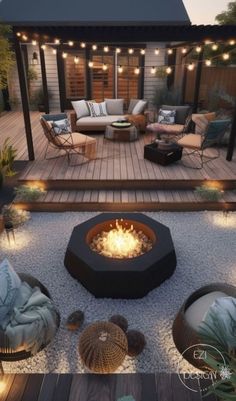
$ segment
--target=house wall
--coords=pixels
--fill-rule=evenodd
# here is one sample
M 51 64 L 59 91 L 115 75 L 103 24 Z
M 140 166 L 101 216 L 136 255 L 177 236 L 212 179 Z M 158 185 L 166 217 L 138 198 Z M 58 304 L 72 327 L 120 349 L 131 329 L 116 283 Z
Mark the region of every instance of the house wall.
M 154 52 L 157 47 L 161 48 L 165 47 L 165 43 L 157 42 L 149 42 L 146 46 L 144 79 L 144 98 L 150 101 L 150 108 L 153 96 L 155 92 L 156 88 L 161 88 L 165 85 L 166 81 L 151 74 L 151 66 L 161 66 L 165 64 L 165 53 L 161 52 L 157 57 Z M 59 88 L 58 81 L 58 76 L 56 55 L 52 54 L 52 50 L 49 46 L 45 51 L 45 58 L 47 78 L 48 88 L 50 96 L 49 102 L 51 111 L 56 111 L 60 110 Z M 42 87 L 42 81 L 40 63 L 39 50 L 37 46 L 27 45 L 28 53 L 28 62 L 31 67 L 31 63 L 33 52 L 37 52 L 38 56 L 38 64 L 34 65 L 33 67 L 37 73 L 38 77 L 37 81 L 32 81 L 31 86 L 31 91 L 32 93 Z M 15 65 L 9 77 L 9 91 L 10 99 L 17 100 L 19 104 L 21 101 L 20 90 L 17 69 Z

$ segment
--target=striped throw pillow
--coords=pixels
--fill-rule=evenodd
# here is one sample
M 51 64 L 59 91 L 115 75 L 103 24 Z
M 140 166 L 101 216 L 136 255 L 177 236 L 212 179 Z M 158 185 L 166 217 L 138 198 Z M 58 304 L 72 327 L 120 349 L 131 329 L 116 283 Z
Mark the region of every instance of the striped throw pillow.
M 89 109 L 91 117 L 96 117 L 107 116 L 107 111 L 105 102 L 99 103 L 91 102 L 87 102 Z

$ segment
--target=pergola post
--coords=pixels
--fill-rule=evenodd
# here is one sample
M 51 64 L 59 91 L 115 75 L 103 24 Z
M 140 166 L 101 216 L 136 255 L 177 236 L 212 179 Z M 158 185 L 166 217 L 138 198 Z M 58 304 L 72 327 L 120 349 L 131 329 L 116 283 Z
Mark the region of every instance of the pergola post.
M 49 114 L 50 111 L 49 106 L 49 102 L 48 89 L 46 71 L 45 56 L 43 48 L 41 47 L 41 43 L 39 43 L 39 49 L 40 59 L 41 69 L 42 83 L 43 89 L 44 101 L 45 113 L 48 114 Z
M 235 108 L 233 121 L 230 136 L 229 141 L 227 154 L 226 159 L 227 161 L 231 161 L 233 156 L 235 144 L 236 138 L 236 108 Z
M 18 71 L 19 80 L 21 96 L 23 113 L 25 129 L 27 145 L 28 153 L 29 160 L 31 161 L 35 160 L 33 141 L 30 117 L 29 106 L 29 101 L 27 83 L 26 76 L 23 59 L 22 55 L 21 46 L 18 40 L 14 34 L 14 40 L 16 59 Z
M 202 72 L 202 65 L 204 53 L 202 50 L 199 55 L 198 60 L 196 72 L 195 87 L 194 92 L 193 109 L 193 113 L 196 113 L 198 109 L 199 97 L 200 92 L 200 88 Z

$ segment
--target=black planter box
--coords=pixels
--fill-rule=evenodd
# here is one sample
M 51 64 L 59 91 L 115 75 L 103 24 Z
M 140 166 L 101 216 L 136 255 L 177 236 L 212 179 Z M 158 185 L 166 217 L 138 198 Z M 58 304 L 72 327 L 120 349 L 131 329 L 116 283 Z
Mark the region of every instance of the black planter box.
M 145 145 L 144 148 L 144 158 L 157 164 L 159 164 L 165 166 L 175 162 L 181 159 L 182 155 L 182 147 L 174 143 L 173 144 L 171 148 L 167 150 L 162 150 L 158 148 L 158 144 L 156 143 L 150 143 L 152 144 Z

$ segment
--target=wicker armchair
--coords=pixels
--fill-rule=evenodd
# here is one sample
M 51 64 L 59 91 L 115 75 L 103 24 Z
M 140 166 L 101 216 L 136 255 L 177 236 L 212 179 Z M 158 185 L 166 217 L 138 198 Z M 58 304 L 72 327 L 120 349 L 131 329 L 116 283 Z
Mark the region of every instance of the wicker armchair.
M 9 342 L 7 337 L 4 332 L 0 330 L 0 371 L 4 372 L 3 371 L 3 370 L 1 362 L 11 362 L 18 361 L 30 358 L 32 356 L 31 352 L 23 350 L 16 352 L 9 348 Z M 38 287 L 44 295 L 51 299 L 51 297 L 48 291 L 44 285 L 38 280 L 30 275 L 21 273 L 20 272 L 19 276 L 22 281 L 27 283 L 30 287 L 35 288 L 33 287 Z M 59 327 L 60 323 L 60 316 L 58 312 L 57 313 L 57 327 Z M 41 348 L 40 351 L 45 348 L 48 344 L 44 344 Z
M 195 367 L 202 370 L 209 370 L 209 366 L 206 365 L 202 359 L 193 359 L 193 350 L 188 348 L 194 345 L 200 344 L 201 340 L 196 330 L 193 329 L 188 323 L 185 316 L 185 313 L 189 306 L 195 302 L 196 300 L 205 295 L 215 291 L 219 291 L 236 298 L 236 287 L 228 284 L 222 283 L 215 283 L 203 287 L 194 292 L 183 304 L 174 321 L 172 331 L 173 339 L 176 347 L 181 354 L 185 353 L 184 354 L 184 358 L 191 364 Z

